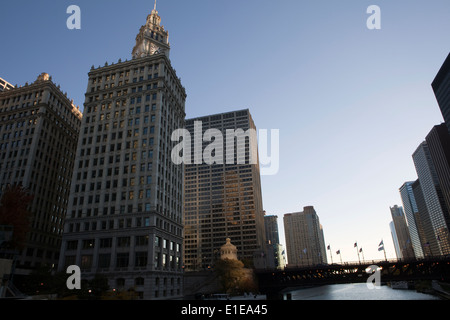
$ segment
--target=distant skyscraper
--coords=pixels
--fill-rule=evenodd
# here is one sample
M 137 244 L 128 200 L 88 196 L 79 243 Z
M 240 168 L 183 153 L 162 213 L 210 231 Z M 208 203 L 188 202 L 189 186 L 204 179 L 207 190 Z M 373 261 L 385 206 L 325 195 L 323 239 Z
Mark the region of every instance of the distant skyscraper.
M 288 266 L 304 266 L 322 264 L 327 263 L 327 259 L 322 225 L 320 223 L 319 218 L 312 206 L 306 206 L 302 212 L 289 213 L 284 215 L 284 224 L 288 262 Z
M 439 250 L 438 255 L 443 255 L 450 254 L 450 242 L 448 220 L 448 211 L 442 195 L 441 189 L 436 171 L 429 149 L 427 142 L 422 142 L 413 154 L 413 159 L 422 191 L 424 199 L 429 215 L 435 238 L 437 241 Z
M 444 215 L 447 222 L 447 226 L 450 226 L 450 154 L 450 135 L 445 124 L 435 125 L 426 137 L 426 142 L 428 146 L 429 152 L 432 159 L 439 186 L 441 191 Z
M 264 218 L 266 235 L 267 249 L 267 268 L 284 268 L 286 264 L 285 257 L 285 251 L 283 247 L 280 243 L 279 239 L 278 216 L 274 215 L 265 215 Z
M 273 244 L 279 244 L 279 237 L 278 220 L 278 216 L 274 215 L 267 215 L 265 216 L 264 217 L 265 224 L 266 240 L 267 242 Z
M 445 122 L 449 133 L 450 131 L 450 54 L 449 54 L 440 69 L 432 83 L 432 87 L 443 116 Z
M 424 254 L 422 248 L 422 243 L 420 238 L 418 225 L 420 225 L 420 216 L 418 208 L 415 199 L 412 187 L 413 182 L 405 182 L 399 189 L 403 205 L 406 221 L 414 252 L 415 258 L 423 258 Z
M 21 185 L 29 190 L 34 196 L 30 209 L 32 214 L 31 227 L 24 250 L 20 254 L 18 267 L 31 268 L 56 265 L 58 261 L 63 227 L 70 191 L 73 168 L 82 115 L 78 109 L 51 79 L 47 73 L 41 73 L 35 82 L 16 88 L 11 88 L 0 93 L 0 191 L 7 185 Z
M 439 249 L 436 237 L 435 236 L 433 227 L 427 207 L 425 201 L 420 183 L 421 182 L 417 179 L 412 185 L 413 192 L 420 218 L 416 221 L 418 221 L 418 229 L 422 244 L 423 252 L 425 256 L 430 256 L 439 255 Z
M 259 163 L 256 158 L 255 164 L 250 161 L 250 154 L 257 154 L 257 143 L 246 138 L 240 142 L 231 135 L 228 140 L 226 132 L 236 132 L 240 130 L 244 133 L 256 129 L 249 110 L 241 110 L 186 120 L 186 129 L 190 132 L 193 154 L 191 164 L 185 164 L 185 205 L 184 209 L 185 239 L 184 261 L 186 271 L 197 270 L 213 265 L 218 256 L 220 248 L 228 237 L 237 248 L 239 260 L 252 260 L 256 250 L 265 250 L 264 211 L 263 213 Z M 229 155 L 232 162 L 218 160 L 210 164 L 201 159 L 199 163 L 194 160 L 198 156 L 202 157 L 202 151 L 210 145 L 204 137 L 206 131 L 220 133 L 224 140 L 217 144 L 216 156 L 223 155 L 220 160 Z M 230 155 L 223 151 L 227 149 L 227 143 L 234 146 Z M 240 152 L 242 151 L 242 162 L 238 161 Z M 193 145 L 199 136 L 198 146 Z
M 81 267 L 83 277 L 90 278 L 99 273 L 107 277 L 111 288 L 127 290 L 132 287 L 141 299 L 159 299 L 178 298 L 183 295 L 182 256 L 183 227 L 182 222 L 183 192 L 183 167 L 171 162 L 171 152 L 174 144 L 171 140 L 172 131 L 184 127 L 186 93 L 168 58 L 169 54 L 168 34 L 160 24 L 161 20 L 155 8 L 147 18 L 146 24 L 140 28 L 132 54 L 132 60 L 90 69 L 84 115 L 78 147 L 68 211 L 65 224 L 60 266 L 77 265 Z
M 410 235 L 410 231 L 408 228 L 405 216 L 403 210 L 401 206 L 394 205 L 393 207 L 390 207 L 392 217 L 396 233 L 399 248 L 401 256 L 399 258 L 407 259 L 410 258 L 415 258 L 414 252 Z
M 400 248 L 399 241 L 398 243 L 398 238 L 395 227 L 393 220 L 389 223 L 390 231 L 391 229 L 391 234 L 394 245 L 394 247 L 396 255 L 397 258 L 400 259 L 402 258 L 402 254 Z

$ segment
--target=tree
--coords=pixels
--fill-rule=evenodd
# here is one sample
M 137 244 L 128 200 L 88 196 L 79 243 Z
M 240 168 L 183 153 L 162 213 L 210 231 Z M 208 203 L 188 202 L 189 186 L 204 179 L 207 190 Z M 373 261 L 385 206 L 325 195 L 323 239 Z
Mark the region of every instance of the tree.
M 15 249 L 22 249 L 25 243 L 27 233 L 30 229 L 31 223 L 31 213 L 28 209 L 33 197 L 27 190 L 20 185 L 8 185 L 3 192 L 0 201 L 0 225 L 7 225 L 13 227 L 13 234 L 11 242 L 9 246 Z
M 251 270 L 245 269 L 244 265 L 241 261 L 237 260 L 224 259 L 216 261 L 215 269 L 218 274 L 220 279 L 220 283 L 224 292 L 231 293 L 237 293 L 248 292 L 257 290 L 254 281 Z

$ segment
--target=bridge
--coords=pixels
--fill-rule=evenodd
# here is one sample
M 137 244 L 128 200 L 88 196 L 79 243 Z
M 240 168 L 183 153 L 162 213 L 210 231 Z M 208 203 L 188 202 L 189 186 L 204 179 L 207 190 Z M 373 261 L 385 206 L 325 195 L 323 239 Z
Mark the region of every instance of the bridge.
M 261 293 L 266 294 L 269 299 L 277 299 L 282 291 L 298 288 L 331 284 L 356 283 L 371 281 L 375 282 L 376 275 L 381 283 L 423 280 L 437 280 L 445 282 L 450 282 L 450 256 L 436 257 L 426 259 L 378 261 L 364 262 L 352 262 L 341 264 L 322 265 L 299 267 L 290 267 L 283 270 L 274 270 L 260 269 L 255 271 Z

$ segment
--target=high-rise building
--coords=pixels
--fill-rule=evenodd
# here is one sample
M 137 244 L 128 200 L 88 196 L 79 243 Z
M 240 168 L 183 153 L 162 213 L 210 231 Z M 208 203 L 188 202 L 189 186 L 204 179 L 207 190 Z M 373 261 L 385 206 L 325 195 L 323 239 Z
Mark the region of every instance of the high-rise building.
M 264 217 L 266 237 L 266 254 L 267 252 L 266 267 L 269 268 L 277 268 L 282 269 L 286 266 L 285 251 L 282 244 L 280 244 L 279 237 L 278 216 L 274 215 L 265 215 Z
M 82 115 L 77 106 L 60 90 L 60 86 L 55 84 L 47 73 L 41 73 L 35 82 L 16 88 L 11 88 L 0 93 L 0 190 L 8 185 L 20 185 L 27 189 L 34 197 L 30 206 L 31 218 L 31 226 L 27 236 L 25 247 L 19 255 L 18 260 L 18 268 L 35 268 L 46 265 L 50 267 L 58 263 L 63 227 L 63 222 L 66 212 L 70 191 L 73 168 Z
M 420 218 L 416 220 L 419 221 L 417 225 L 419 233 L 420 238 L 422 243 L 423 252 L 425 256 L 431 256 L 438 255 L 439 250 L 436 237 L 435 236 L 429 213 L 425 201 L 420 183 L 421 182 L 417 179 L 412 185 L 413 192 L 415 201 L 418 209 Z
M 192 138 L 190 144 L 192 152 L 189 164 L 185 164 L 185 206 L 184 210 L 185 238 L 184 262 L 186 271 L 199 270 L 213 265 L 218 256 L 219 250 L 228 237 L 237 248 L 239 260 L 252 261 L 256 251 L 265 249 L 264 214 L 263 210 L 259 166 L 257 155 L 257 144 L 252 134 L 256 129 L 249 110 L 240 110 L 186 120 L 186 128 Z M 215 135 L 214 144 L 210 142 Z
M 399 243 L 398 241 L 398 237 L 396 231 L 395 226 L 393 221 L 392 220 L 389 224 L 390 229 L 395 251 L 397 259 L 401 259 L 402 256 Z
M 176 129 L 184 127 L 186 93 L 169 59 L 168 33 L 160 23 L 161 19 L 155 6 L 137 35 L 131 60 L 91 69 L 84 107 L 84 116 L 77 151 L 71 192 L 64 229 L 60 265 L 66 267 L 70 265 L 79 265 L 83 277 L 88 278 L 100 273 L 108 278 L 110 287 L 120 291 L 133 288 L 141 299 L 160 299 L 177 298 L 183 296 L 182 260 L 183 225 L 182 220 L 183 194 L 183 167 L 171 161 L 172 140 L 171 135 Z
M 412 155 L 424 199 L 429 215 L 433 231 L 433 235 L 437 242 L 439 251 L 434 255 L 443 255 L 450 254 L 450 243 L 448 219 L 448 210 L 444 201 L 435 167 L 429 149 L 427 142 L 423 141 Z
M 403 205 L 406 222 L 409 232 L 410 238 L 414 252 L 415 258 L 423 258 L 424 254 L 422 248 L 422 244 L 419 231 L 419 225 L 421 225 L 420 218 L 420 214 L 417 206 L 412 187 L 413 182 L 409 181 L 404 183 L 399 190 L 401 197 Z M 391 207 L 391 212 L 393 210 Z
M 397 254 L 398 258 L 407 259 L 415 258 L 412 241 L 411 242 L 410 230 L 408 227 L 406 219 L 402 207 L 397 205 L 392 206 L 394 207 L 390 207 L 391 214 L 395 229 L 399 248 L 399 254 Z
M 265 225 L 266 241 L 269 243 L 274 244 L 278 244 L 280 243 L 279 238 L 278 217 L 279 216 L 273 215 L 265 215 L 264 217 Z
M 440 69 L 432 83 L 432 88 L 434 92 L 441 111 L 449 133 L 450 133 L 450 54 L 449 54 Z
M 434 126 L 426 137 L 426 142 L 428 146 L 429 152 L 432 159 L 435 171 L 441 192 L 443 207 L 444 216 L 447 222 L 447 226 L 450 226 L 450 154 L 450 134 L 448 133 L 446 125 L 444 123 Z
M 305 266 L 321 264 L 326 264 L 327 260 L 323 230 L 323 229 L 318 216 L 313 206 L 306 206 L 302 212 L 289 213 L 284 215 L 284 224 L 288 266 Z

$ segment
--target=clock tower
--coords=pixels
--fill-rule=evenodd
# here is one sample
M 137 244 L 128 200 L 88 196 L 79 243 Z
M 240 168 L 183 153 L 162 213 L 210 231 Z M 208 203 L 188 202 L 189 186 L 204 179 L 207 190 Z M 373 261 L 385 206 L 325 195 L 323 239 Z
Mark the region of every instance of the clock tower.
M 132 54 L 133 59 L 150 56 L 155 54 L 159 54 L 161 53 L 165 54 L 168 59 L 169 57 L 170 45 L 168 39 L 170 34 L 164 28 L 161 24 L 161 19 L 156 8 L 156 0 L 155 1 L 154 8 L 148 16 L 147 18 L 146 25 L 142 26 L 136 38 L 136 44 L 133 49 Z

